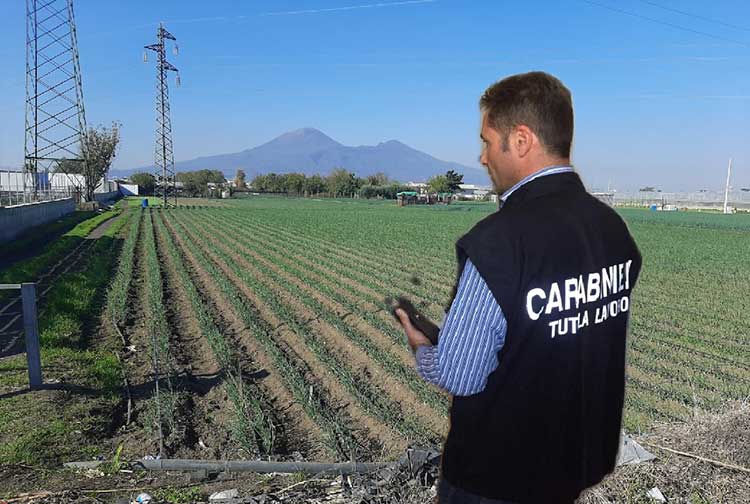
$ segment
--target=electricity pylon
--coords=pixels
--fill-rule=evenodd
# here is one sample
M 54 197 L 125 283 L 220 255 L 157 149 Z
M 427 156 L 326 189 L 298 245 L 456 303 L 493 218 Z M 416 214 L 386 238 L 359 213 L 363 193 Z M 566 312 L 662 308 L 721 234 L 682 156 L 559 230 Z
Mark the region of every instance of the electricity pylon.
M 45 186 L 49 186 L 49 172 L 81 172 L 81 148 L 86 129 L 86 124 L 73 4 L 73 0 L 26 0 L 26 78 L 24 190 L 36 192 Z
M 165 29 L 161 22 L 157 32 L 157 43 L 145 46 L 145 49 L 157 52 L 156 120 L 156 132 L 155 153 L 156 177 L 155 195 L 159 196 L 160 191 L 163 199 L 163 205 L 167 207 L 170 185 L 174 203 L 176 203 L 176 190 L 174 166 L 174 157 L 172 137 L 167 72 L 179 70 L 166 60 L 166 51 L 165 40 L 177 41 L 175 37 Z M 174 54 L 178 55 L 178 47 L 175 42 L 173 50 Z M 181 82 L 177 73 L 176 82 L 178 87 Z M 147 61 L 147 53 L 144 53 L 144 61 Z

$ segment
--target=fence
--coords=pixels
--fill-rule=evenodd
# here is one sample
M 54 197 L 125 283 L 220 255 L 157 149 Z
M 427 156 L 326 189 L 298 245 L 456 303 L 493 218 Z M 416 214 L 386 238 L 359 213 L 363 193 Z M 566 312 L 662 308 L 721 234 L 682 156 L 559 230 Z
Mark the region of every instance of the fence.
M 38 173 L 35 179 L 33 175 L 17 171 L 0 170 L 0 207 L 21 205 L 30 203 L 50 201 L 72 198 L 76 203 L 80 202 L 85 185 L 85 179 L 82 175 L 59 173 Z M 102 201 L 112 199 L 109 193 L 115 193 L 119 190 L 116 182 L 102 180 L 94 191 L 96 201 Z
M 0 207 L 21 205 L 30 203 L 50 201 L 72 198 L 76 201 L 80 200 L 81 189 L 63 178 L 65 174 L 56 174 L 50 175 L 42 173 L 38 173 L 35 181 L 33 176 L 18 172 L 4 170 L 0 172 Z
M 43 383 L 42 378 L 39 338 L 37 314 L 36 293 L 36 283 L 23 283 L 21 284 L 0 284 L 0 290 L 20 290 L 21 294 L 20 299 L 22 307 L 23 329 L 25 336 L 25 346 L 27 357 L 29 381 L 30 388 L 35 389 L 41 388 Z M 4 307 L 2 311 L 15 304 L 18 300 L 14 300 Z M 11 325 L 13 321 L 7 325 Z
M 621 191 L 613 192 L 614 205 L 622 206 L 648 206 L 655 205 L 660 206 L 672 205 L 679 208 L 698 209 L 722 209 L 724 202 L 724 191 L 665 192 L 651 191 L 641 191 L 635 192 Z M 733 208 L 750 209 L 750 191 L 744 189 L 738 190 L 730 190 L 728 197 L 728 205 Z

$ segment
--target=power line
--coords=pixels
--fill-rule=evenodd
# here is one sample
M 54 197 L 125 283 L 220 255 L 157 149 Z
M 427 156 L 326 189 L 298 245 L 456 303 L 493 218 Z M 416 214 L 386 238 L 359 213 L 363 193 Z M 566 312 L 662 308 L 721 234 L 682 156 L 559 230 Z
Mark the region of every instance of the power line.
M 729 38 L 723 37 L 687 27 L 666 21 L 664 21 L 636 13 L 628 11 L 615 7 L 590 0 L 580 0 L 580 1 L 616 12 L 670 27 L 691 33 L 700 35 L 714 39 L 739 45 L 746 47 L 750 47 L 748 43 Z
M 750 28 L 745 27 L 729 23 L 719 20 L 684 11 L 670 7 L 664 6 L 652 1 L 646 0 L 640 0 L 641 2 L 664 10 L 673 12 L 690 17 L 705 21 L 714 23 L 738 30 L 746 31 L 750 31 Z

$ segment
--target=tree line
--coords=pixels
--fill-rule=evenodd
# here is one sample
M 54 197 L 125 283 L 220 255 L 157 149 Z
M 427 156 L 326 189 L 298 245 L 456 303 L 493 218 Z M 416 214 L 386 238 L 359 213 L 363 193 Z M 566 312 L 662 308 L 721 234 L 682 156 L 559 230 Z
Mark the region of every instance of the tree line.
M 351 197 L 395 199 L 398 192 L 414 190 L 413 188 L 396 180 L 392 180 L 385 174 L 381 172 L 363 177 L 359 177 L 344 168 L 336 168 L 327 177 L 316 174 L 309 176 L 302 173 L 290 173 L 282 174 L 272 173 L 257 175 L 250 183 L 252 190 L 259 192 L 306 196 L 326 195 L 333 197 Z M 445 175 L 438 175 L 429 179 L 427 183 L 428 191 L 436 193 L 456 193 L 463 180 L 463 176 L 450 169 Z
M 390 178 L 381 172 L 363 177 L 359 177 L 344 168 L 336 168 L 327 176 L 316 174 L 308 176 L 302 173 L 271 173 L 256 175 L 247 187 L 245 172 L 239 168 L 234 179 L 234 191 L 251 190 L 255 192 L 314 197 L 318 196 L 376 198 L 395 199 L 398 192 L 415 190 L 413 188 Z M 182 192 L 191 196 L 208 196 L 211 192 L 209 183 L 220 185 L 226 183 L 223 173 L 217 170 L 200 170 L 189 172 L 180 172 L 176 174 L 176 180 L 183 183 Z M 451 169 L 445 174 L 432 177 L 427 182 L 428 191 L 434 193 L 456 193 L 464 177 Z M 138 185 L 147 194 L 153 192 L 156 180 L 151 173 L 136 173 L 129 178 L 131 182 Z

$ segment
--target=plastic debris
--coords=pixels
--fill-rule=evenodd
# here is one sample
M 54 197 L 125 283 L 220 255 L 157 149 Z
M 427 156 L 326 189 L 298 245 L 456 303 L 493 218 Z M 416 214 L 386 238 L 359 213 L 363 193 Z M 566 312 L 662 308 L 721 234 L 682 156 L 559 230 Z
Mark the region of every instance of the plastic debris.
M 136 498 L 134 502 L 140 504 L 147 504 L 151 502 L 152 501 L 152 497 L 147 493 L 140 493 Z
M 666 499 L 658 487 L 654 487 L 647 492 L 647 496 L 652 499 L 658 502 L 662 502 L 663 503 L 667 501 Z
M 231 489 L 214 493 L 209 496 L 209 501 L 215 501 L 233 499 L 237 498 L 239 494 L 237 489 Z
M 621 433 L 620 446 L 617 457 L 616 466 L 632 464 L 653 460 L 656 457 L 645 449 L 633 439 L 624 433 Z

